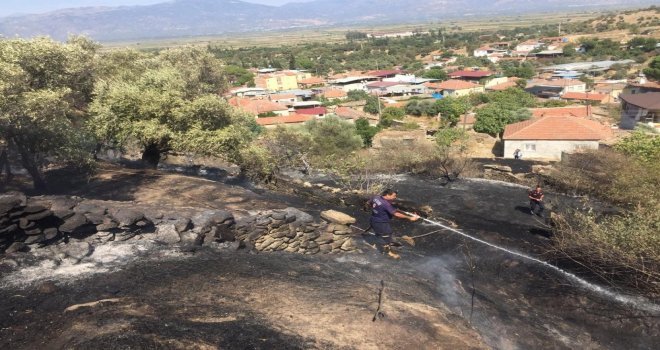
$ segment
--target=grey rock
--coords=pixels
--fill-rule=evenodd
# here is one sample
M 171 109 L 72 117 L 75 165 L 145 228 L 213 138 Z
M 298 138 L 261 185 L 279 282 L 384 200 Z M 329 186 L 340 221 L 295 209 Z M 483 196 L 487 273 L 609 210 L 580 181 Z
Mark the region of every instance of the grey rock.
M 315 239 L 315 242 L 322 244 L 332 242 L 334 238 L 334 234 L 333 236 L 332 232 L 323 232 L 319 237 Z
M 356 247 L 352 240 L 351 239 L 347 239 L 343 244 L 342 243 L 341 250 L 347 251 L 351 251 L 356 249 Z
M 18 193 L 9 193 L 0 195 L 0 215 L 7 213 L 11 210 L 18 207 L 25 206 L 27 203 L 27 198 L 24 194 Z
M 56 210 L 53 210 L 53 215 L 63 220 L 65 220 L 69 218 L 75 214 L 75 213 L 73 210 L 69 209 L 60 209 Z
M 25 244 L 30 245 L 43 242 L 45 239 L 44 235 L 40 234 L 38 235 L 34 235 L 28 236 L 28 237 L 24 242 Z
M 28 206 L 27 206 L 22 209 L 24 213 L 29 214 L 33 214 L 42 212 L 49 209 L 41 205 L 30 205 Z
M 185 232 L 192 228 L 192 221 L 188 218 L 179 218 L 181 219 L 177 219 L 174 223 L 175 229 L 180 233 Z
M 47 240 L 51 240 L 55 238 L 59 235 L 59 232 L 57 228 L 47 228 L 43 230 L 44 238 Z
M 112 210 L 111 213 L 112 217 L 119 223 L 120 227 L 126 227 L 131 226 L 135 224 L 140 220 L 144 219 L 144 213 L 133 209 L 122 208 L 117 210 Z
M 204 232 L 208 231 L 211 227 L 229 221 L 233 224 L 233 216 L 230 212 L 222 210 L 209 210 L 201 213 L 197 215 L 192 219 L 194 227 L 200 232 Z
M 19 221 L 19 228 L 24 230 L 28 230 L 36 226 L 36 225 L 34 222 L 30 221 L 25 218 L 21 218 Z
M 39 228 L 35 228 L 33 229 L 24 231 L 26 235 L 31 236 L 39 235 L 42 234 L 42 230 Z
M 282 221 L 286 219 L 286 212 L 274 212 L 271 216 L 271 218 L 275 220 Z
M 100 224 L 96 226 L 97 231 L 108 231 L 113 230 L 118 228 L 118 223 L 108 218 L 106 218 L 103 223 Z
M 482 166 L 484 167 L 482 168 L 487 169 L 503 172 L 510 173 L 512 172 L 512 168 L 509 166 L 493 164 L 486 164 Z
M 94 213 L 86 213 L 84 214 L 83 214 L 91 224 L 95 225 L 99 225 L 103 223 L 106 219 L 105 215 Z
M 296 208 L 290 207 L 287 208 L 283 210 L 286 212 L 287 217 L 295 217 L 298 222 L 306 223 L 310 223 L 314 221 L 314 220 L 313 216 L 300 210 Z
M 90 224 L 87 219 L 83 214 L 76 213 L 65 220 L 63 224 L 59 228 L 60 231 L 66 233 L 73 233 L 81 229 L 85 226 Z
M 29 248 L 25 243 L 21 242 L 15 242 L 5 250 L 5 254 L 6 253 L 25 252 L 29 250 Z
M 50 200 L 51 204 L 50 209 L 55 212 L 58 211 L 66 211 L 71 210 L 81 201 L 79 200 L 67 197 L 57 197 Z
M 174 224 L 163 224 L 159 225 L 156 231 L 156 235 L 155 240 L 166 243 L 171 244 L 177 243 L 181 241 L 181 238 L 178 233 Z
M 50 210 L 47 209 L 40 212 L 33 213 L 26 216 L 24 218 L 31 221 L 37 221 L 48 217 L 52 215 L 54 213 Z
M 1 230 L 0 231 L 0 235 L 13 233 L 18 230 L 18 224 L 13 224 Z
M 93 248 L 88 242 L 80 241 L 71 241 L 64 246 L 62 250 L 67 256 L 77 260 L 80 260 L 92 254 Z
M 329 222 L 344 225 L 348 225 L 356 223 L 356 219 L 344 213 L 338 211 L 332 210 L 329 210 L 321 212 L 321 217 Z
M 310 232 L 305 232 L 303 236 L 305 240 L 314 240 L 318 238 L 318 237 L 322 234 L 316 231 L 312 231 Z
M 319 252 L 325 254 L 330 253 L 332 250 L 332 246 L 329 244 L 323 244 L 319 246 Z
M 333 232 L 336 235 L 341 235 L 339 236 L 346 235 L 351 235 L 352 233 L 352 231 L 348 230 L 337 230 Z
M 105 206 L 101 206 L 96 204 L 85 202 L 81 202 L 73 208 L 73 211 L 78 213 L 87 214 L 105 215 L 107 211 L 107 209 Z

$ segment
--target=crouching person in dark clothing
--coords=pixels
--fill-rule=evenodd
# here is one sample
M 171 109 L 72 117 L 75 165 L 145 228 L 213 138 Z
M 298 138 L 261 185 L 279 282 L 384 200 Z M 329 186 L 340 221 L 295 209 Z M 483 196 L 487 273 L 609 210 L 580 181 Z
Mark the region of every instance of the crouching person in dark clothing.
M 400 212 L 392 206 L 392 202 L 397 198 L 397 192 L 390 189 L 385 189 L 380 196 L 375 197 L 370 200 L 371 210 L 370 226 L 377 236 L 381 238 L 384 243 L 383 246 L 383 251 L 393 258 L 398 259 L 399 255 L 391 249 L 395 244 L 393 237 L 393 231 L 390 225 L 390 220 L 394 217 L 416 221 L 420 218 L 417 215 L 409 216 Z
M 535 190 L 529 191 L 528 197 L 530 200 L 530 210 L 532 215 L 537 214 L 535 215 L 541 216 L 545 208 L 543 202 L 544 194 L 542 190 L 540 185 L 537 185 Z M 537 210 L 538 207 L 538 212 Z

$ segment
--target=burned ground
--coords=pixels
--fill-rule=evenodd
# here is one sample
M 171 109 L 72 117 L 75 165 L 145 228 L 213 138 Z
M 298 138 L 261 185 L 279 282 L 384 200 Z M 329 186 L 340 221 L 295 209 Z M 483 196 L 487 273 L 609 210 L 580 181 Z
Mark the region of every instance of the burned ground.
M 660 342 L 658 315 L 618 302 L 581 287 L 542 266 L 462 238 L 445 230 L 417 239 L 416 246 L 402 248 L 402 261 L 389 260 L 365 245 L 363 254 L 306 256 L 280 253 L 253 254 L 245 250 L 211 249 L 184 251 L 162 246 L 162 258 L 138 260 L 115 266 L 106 272 L 81 278 L 62 276 L 24 286 L 6 285 L 0 290 L 0 347 L 16 349 L 96 349 L 189 348 L 300 349 L 305 348 L 344 349 L 460 349 L 483 348 L 518 349 L 572 349 L 576 348 L 647 349 Z M 519 208 L 526 208 L 526 190 L 522 187 L 479 181 L 460 181 L 444 187 L 423 179 L 402 178 L 396 185 L 404 206 L 415 207 L 432 206 L 432 218 L 448 218 L 470 235 L 541 258 L 546 241 L 542 223 Z M 227 208 L 238 212 L 266 208 L 294 206 L 316 215 L 320 209 L 334 208 L 358 217 L 357 226 L 366 227 L 367 214 L 354 207 L 342 207 L 330 198 L 285 191 L 256 193 L 242 188 L 173 174 L 151 173 L 147 176 L 109 172 L 77 190 L 78 195 L 99 198 L 132 185 L 128 200 L 141 203 Z M 433 225 L 398 222 L 394 226 L 398 233 L 413 236 L 438 230 Z M 385 286 L 382 307 L 385 318 L 371 322 L 378 305 L 378 288 L 382 279 Z M 574 200 L 548 194 L 549 202 L 566 203 Z M 573 271 L 598 284 L 603 282 L 583 271 Z

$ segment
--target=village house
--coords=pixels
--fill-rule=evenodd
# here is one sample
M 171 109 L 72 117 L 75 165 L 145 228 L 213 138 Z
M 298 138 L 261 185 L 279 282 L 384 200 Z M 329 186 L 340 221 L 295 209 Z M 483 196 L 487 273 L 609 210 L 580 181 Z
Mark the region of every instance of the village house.
M 595 84 L 594 88 L 594 92 L 607 95 L 609 96 L 607 103 L 619 103 L 619 96 L 623 91 L 626 86 L 626 83 L 616 82 L 603 81 Z
M 660 92 L 648 92 L 650 93 L 630 94 L 621 94 L 619 97 L 621 101 L 622 111 L 620 124 L 620 128 L 625 129 L 634 129 L 637 123 L 644 123 L 652 127 L 660 129 Z
M 347 92 L 343 90 L 330 88 L 331 89 L 325 89 L 318 92 L 317 95 L 318 96 L 322 97 L 330 101 L 341 100 L 345 100 L 348 96 Z
M 298 79 L 296 73 L 286 72 L 275 72 L 277 73 L 265 74 L 259 74 L 255 79 L 255 87 L 262 88 L 271 91 L 280 91 L 285 90 L 298 89 Z
M 255 116 L 255 117 L 272 114 L 281 116 L 285 116 L 289 115 L 289 107 L 281 104 L 266 100 L 262 99 L 250 99 L 235 97 L 228 99 L 229 104 Z
M 531 159 L 554 160 L 560 160 L 563 153 L 569 153 L 587 150 L 597 150 L 601 141 L 606 140 L 612 137 L 612 132 L 610 128 L 590 119 L 566 115 L 548 115 L 541 117 L 534 117 L 528 120 L 512 124 L 506 126 L 502 137 L 504 144 L 504 158 L 513 158 L 515 149 L 521 150 L 524 158 Z
M 257 124 L 266 128 L 274 128 L 280 125 L 284 126 L 289 125 L 299 125 L 304 123 L 315 118 L 314 116 L 308 115 L 293 114 L 285 116 L 261 117 L 256 119 Z
M 327 113 L 327 109 L 324 107 L 315 107 L 311 108 L 303 108 L 297 109 L 295 110 L 296 114 L 313 116 L 316 118 L 321 118 L 325 117 Z
M 460 71 L 455 71 L 448 74 L 449 77 L 453 79 L 458 79 L 466 81 L 474 82 L 478 82 L 482 79 L 488 78 L 494 75 L 495 73 L 490 71 L 484 70 L 458 70 Z
M 628 85 L 624 88 L 623 93 L 626 94 L 638 94 L 652 92 L 660 92 L 660 84 L 652 81 L 647 81 L 643 78 L 638 82 L 634 82 L 628 83 Z
M 531 108 L 530 110 L 533 118 L 541 117 L 558 116 L 567 116 L 583 118 L 587 118 L 592 117 L 592 107 L 588 105 L 584 106 L 572 106 L 560 107 L 538 108 Z
M 289 106 L 293 105 L 297 100 L 298 102 L 297 96 L 293 94 L 272 94 L 268 96 L 268 99 L 272 102 Z
M 569 92 L 586 92 L 586 83 L 579 80 L 571 79 L 556 79 L 552 80 L 538 79 L 533 79 L 527 83 L 525 90 L 530 93 L 538 97 L 547 98 L 558 98 L 562 95 Z
M 368 120 L 369 124 L 373 126 L 379 124 L 379 117 L 376 115 L 372 115 L 368 113 L 354 109 L 356 108 L 338 106 L 334 109 L 333 114 L 342 119 L 349 121 L 353 123 L 357 120 L 361 118 Z
M 307 78 L 298 80 L 298 84 L 301 88 L 306 89 L 316 87 L 320 87 L 325 86 L 326 82 L 324 78 L 318 77 L 309 77 L 311 78 Z
M 543 43 L 536 40 L 528 40 L 518 44 L 515 48 L 515 51 L 526 54 L 530 52 L 543 46 Z
M 370 71 L 366 73 L 367 76 L 374 77 L 381 79 L 388 78 L 392 78 L 396 76 L 397 75 L 403 73 L 399 70 L 373 70 L 375 71 Z
M 598 103 L 610 103 L 610 96 L 607 94 L 602 94 L 590 92 L 568 92 L 560 96 L 562 100 L 565 100 L 569 102 L 574 102 L 591 103 L 589 104 Z
M 440 93 L 444 97 L 455 97 L 466 96 L 473 93 L 481 93 L 485 91 L 483 86 L 478 84 L 460 80 L 455 80 L 451 79 L 451 80 L 444 81 L 439 83 L 426 83 L 424 84 L 429 90 Z
M 350 77 L 342 78 L 331 80 L 329 83 L 331 87 L 342 90 L 348 92 L 352 90 L 366 90 L 366 85 L 370 82 L 378 81 L 380 79 L 376 77 L 366 76 L 352 76 Z

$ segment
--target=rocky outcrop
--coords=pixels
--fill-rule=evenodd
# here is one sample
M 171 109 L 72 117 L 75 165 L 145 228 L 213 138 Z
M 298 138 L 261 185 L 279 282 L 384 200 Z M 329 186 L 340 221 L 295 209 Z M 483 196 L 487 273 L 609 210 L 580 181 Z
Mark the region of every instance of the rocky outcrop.
M 354 218 L 336 211 L 328 211 L 321 214 L 325 221 L 316 222 L 312 216 L 295 208 L 257 212 L 236 221 L 231 211 L 192 209 L 185 211 L 164 208 L 142 207 L 133 203 L 86 200 L 75 197 L 28 197 L 19 193 L 0 195 L 0 253 L 15 253 L 49 245 L 58 245 L 69 242 L 93 246 L 111 241 L 124 241 L 147 238 L 163 244 L 198 245 L 212 246 L 225 242 L 236 242 L 235 247 L 246 246 L 262 251 L 282 251 L 305 254 L 350 252 L 357 250 L 350 225 L 355 222 Z M 84 254 L 74 254 L 76 259 L 82 259 Z

